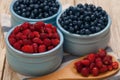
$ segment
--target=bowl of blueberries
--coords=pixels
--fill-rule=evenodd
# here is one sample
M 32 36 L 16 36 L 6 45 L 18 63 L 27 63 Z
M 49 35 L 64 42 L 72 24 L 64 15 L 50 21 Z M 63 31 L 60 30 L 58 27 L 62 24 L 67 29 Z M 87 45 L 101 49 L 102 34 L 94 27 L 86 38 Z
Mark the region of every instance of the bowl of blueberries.
M 82 56 L 88 54 L 90 52 L 96 52 L 99 48 L 103 48 L 103 49 L 107 47 L 110 39 L 110 31 L 111 21 L 110 17 L 107 13 L 102 7 L 93 5 L 94 4 L 90 4 L 84 3 L 86 4 L 79 4 L 76 6 L 71 6 L 61 13 L 57 18 L 57 25 L 61 32 L 63 33 L 64 37 L 64 51 L 70 53 L 74 55 Z
M 11 25 L 14 26 L 15 26 L 22 23 L 26 21 L 28 22 L 32 22 L 43 21 L 46 23 L 53 23 L 51 24 L 56 25 L 56 21 L 55 23 L 57 15 L 60 14 L 61 10 L 62 10 L 61 3 L 60 4 L 59 0 L 13 0 L 10 6 L 11 20 Z

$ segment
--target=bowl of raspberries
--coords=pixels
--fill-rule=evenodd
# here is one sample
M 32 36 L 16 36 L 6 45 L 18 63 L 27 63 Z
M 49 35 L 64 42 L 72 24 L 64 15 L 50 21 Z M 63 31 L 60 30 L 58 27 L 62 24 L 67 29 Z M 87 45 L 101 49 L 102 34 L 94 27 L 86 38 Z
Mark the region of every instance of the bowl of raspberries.
M 19 73 L 26 75 L 33 76 L 44 75 L 49 73 L 52 72 L 58 68 L 61 63 L 63 55 L 63 36 L 61 32 L 55 27 L 51 24 L 46 24 L 43 22 L 29 23 L 31 22 L 25 22 L 12 28 L 8 33 L 6 39 L 6 44 L 7 50 L 6 52 L 7 60 L 12 69 Z
M 22 23 L 26 21 L 28 22 L 32 22 L 43 21 L 46 23 L 53 23 L 51 24 L 56 25 L 56 21 L 55 23 L 57 15 L 61 12 L 62 9 L 61 4 L 59 1 L 60 0 L 13 0 L 10 6 L 11 18 L 11 25 L 14 26 L 15 26 Z
M 60 29 L 63 34 L 65 39 L 64 44 L 64 51 L 70 53 L 74 55 L 82 56 L 88 54 L 90 52 L 95 52 L 100 48 L 106 48 L 110 38 L 110 29 L 111 21 L 110 17 L 107 13 L 102 7 L 93 5 L 94 4 L 90 4 L 84 3 L 86 4 L 79 4 L 75 6 L 71 6 L 61 13 L 57 18 L 57 25 L 59 29 Z

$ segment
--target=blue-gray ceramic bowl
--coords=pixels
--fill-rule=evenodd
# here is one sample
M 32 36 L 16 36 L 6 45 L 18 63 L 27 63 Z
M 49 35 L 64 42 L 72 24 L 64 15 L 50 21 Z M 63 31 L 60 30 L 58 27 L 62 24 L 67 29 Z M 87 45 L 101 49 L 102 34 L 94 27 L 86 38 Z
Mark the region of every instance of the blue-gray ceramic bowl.
M 60 0 L 57 0 L 60 6 L 58 12 L 52 16 L 48 17 L 49 18 L 37 19 L 33 19 L 25 18 L 21 16 L 20 16 L 14 12 L 13 8 L 14 4 L 17 0 L 13 0 L 10 6 L 11 20 L 11 26 L 15 26 L 22 23 L 26 21 L 27 22 L 33 22 L 42 21 L 46 23 L 52 23 L 55 27 L 56 25 L 56 20 L 57 16 L 61 13 L 62 9 L 62 6 L 60 2 L 58 1 Z
M 24 75 L 35 76 L 39 76 L 44 75 L 50 73 L 54 71 L 60 66 L 63 56 L 63 37 L 62 33 L 58 30 L 57 30 L 59 34 L 60 38 L 60 42 L 56 47 L 51 50 L 47 51 L 48 52 L 38 53 L 30 54 L 22 52 L 18 50 L 17 50 L 11 46 L 8 40 L 8 38 L 11 33 L 14 29 L 16 27 L 13 27 L 7 34 L 6 38 L 5 42 L 6 40 L 6 49 L 7 47 L 6 55 L 8 63 L 11 67 L 14 70 L 19 73 L 20 73 Z
M 111 20 L 109 15 L 108 18 L 108 23 L 106 27 L 102 30 L 100 32 L 88 35 L 83 35 L 73 34 L 67 31 L 60 25 L 59 21 L 58 21 L 60 17 L 63 13 L 64 11 L 57 17 L 56 23 L 57 21 L 57 25 L 61 32 L 63 33 L 64 37 L 64 42 L 63 46 L 64 46 L 63 48 L 65 52 L 75 55 L 82 56 L 87 54 L 91 52 L 96 52 L 99 48 L 103 48 L 103 49 L 107 47 L 108 45 L 108 43 L 110 39 L 110 32 Z

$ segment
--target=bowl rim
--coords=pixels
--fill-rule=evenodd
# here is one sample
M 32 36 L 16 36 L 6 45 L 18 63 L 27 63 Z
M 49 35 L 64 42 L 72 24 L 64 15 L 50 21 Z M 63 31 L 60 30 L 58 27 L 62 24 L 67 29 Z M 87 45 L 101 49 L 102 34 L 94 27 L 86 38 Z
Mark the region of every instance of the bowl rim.
M 13 7 L 14 3 L 18 0 L 13 0 L 10 6 L 10 13 L 16 17 L 26 21 L 30 21 L 30 22 L 34 21 L 34 22 L 42 20 L 40 21 L 46 21 L 55 17 L 62 11 L 62 6 L 59 0 L 56 1 L 58 2 L 60 6 L 59 5 L 59 10 L 57 11 L 58 12 L 53 15 L 46 18 L 38 19 L 32 19 L 23 17 L 15 13 L 14 9 L 13 11 Z
M 58 21 L 60 17 L 66 10 L 66 9 L 60 13 L 57 18 L 56 21 L 58 27 L 63 33 L 72 37 L 83 38 L 90 38 L 96 36 L 97 36 L 103 33 L 108 29 L 110 28 L 112 21 L 109 15 L 107 13 L 108 17 L 108 23 L 106 27 L 102 30 L 96 33 L 88 35 L 82 35 L 74 34 L 69 32 L 63 28 L 62 27 L 59 22 L 60 21 Z
M 18 50 L 13 47 L 12 46 L 9 42 L 8 37 L 9 39 L 9 36 L 14 29 L 18 26 L 21 25 L 20 23 L 19 25 L 15 26 L 11 29 L 10 29 L 6 35 L 6 36 L 5 40 L 8 47 L 9 48 L 18 53 L 18 55 L 20 55 L 30 57 L 35 57 L 48 55 L 53 54 L 51 53 L 55 51 L 62 46 L 64 39 L 63 35 L 57 28 L 57 31 L 60 37 L 60 41 L 58 45 L 52 49 L 45 52 L 37 53 L 33 53 L 31 54 L 24 52 Z M 36 22 L 28 22 L 32 24 Z M 47 24 L 46 22 L 45 24 Z

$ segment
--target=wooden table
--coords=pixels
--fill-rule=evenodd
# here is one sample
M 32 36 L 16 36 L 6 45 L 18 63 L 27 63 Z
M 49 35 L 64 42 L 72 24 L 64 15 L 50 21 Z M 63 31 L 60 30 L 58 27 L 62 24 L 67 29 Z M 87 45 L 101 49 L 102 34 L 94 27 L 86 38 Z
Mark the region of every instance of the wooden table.
M 108 13 L 111 17 L 112 19 L 111 34 L 111 39 L 109 45 L 113 50 L 115 54 L 117 54 L 118 57 L 120 57 L 120 45 L 119 47 L 120 43 L 120 21 L 119 23 L 120 19 L 120 0 L 60 0 L 63 6 L 63 10 L 64 9 L 70 6 L 71 5 L 75 5 L 79 3 L 93 3 L 93 4 L 102 6 Z M 4 37 L 2 29 L 2 26 L 0 26 L 0 80 L 19 80 L 18 77 L 14 71 L 12 71 L 6 62 L 5 53 L 5 51 L 6 47 L 5 49 Z M 0 21 L 1 19 L 2 14 L 10 15 L 9 12 L 9 6 L 12 0 L 0 0 Z

